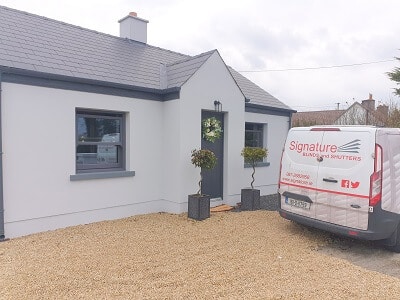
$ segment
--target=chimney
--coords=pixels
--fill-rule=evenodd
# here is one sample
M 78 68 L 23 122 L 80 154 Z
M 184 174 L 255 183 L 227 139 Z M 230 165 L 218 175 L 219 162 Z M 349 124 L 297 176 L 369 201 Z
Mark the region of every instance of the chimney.
M 118 21 L 120 24 L 120 37 L 125 38 L 126 38 L 137 41 L 143 43 L 147 43 L 147 25 L 148 21 L 137 17 L 137 13 L 135 12 L 130 12 L 129 15 Z
M 369 95 L 369 99 L 367 100 L 363 100 L 361 104 L 366 108 L 372 111 L 375 111 L 375 100 L 373 100 L 371 92 Z
M 379 105 L 376 110 L 378 114 L 382 116 L 385 120 L 388 117 L 389 113 L 389 107 L 386 105 Z

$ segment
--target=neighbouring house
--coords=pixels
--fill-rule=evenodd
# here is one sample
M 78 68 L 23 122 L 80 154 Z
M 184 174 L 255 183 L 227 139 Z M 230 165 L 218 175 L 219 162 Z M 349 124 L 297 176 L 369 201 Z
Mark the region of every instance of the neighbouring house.
M 348 109 L 344 110 L 311 111 L 307 112 L 297 112 L 292 115 L 292 127 L 319 125 L 371 125 L 380 127 L 384 127 L 388 116 L 388 106 L 384 105 L 380 105 L 375 109 L 375 101 L 372 96 L 370 93 L 368 100 L 363 100 L 361 104 L 358 102 L 354 102 Z
M 301 112 L 297 112 L 292 115 L 292 127 L 310 126 L 317 125 L 332 125 L 346 110 L 327 110 L 325 111 L 313 111 Z
M 0 102 L 1 106 L 0 159 L 0 235 L 1 239 L 69 226 L 154 212 L 181 213 L 187 211 L 187 196 L 198 191 L 199 171 L 191 163 L 190 158 L 192 149 L 206 148 L 213 150 L 219 159 L 217 167 L 204 175 L 203 191 L 211 195 L 214 206 L 223 202 L 232 205 L 240 202 L 241 188 L 249 187 L 252 169 L 246 167 L 240 154 L 244 145 L 268 147 L 270 156 L 264 161 L 259 163 L 255 185 L 263 195 L 276 193 L 281 152 L 294 110 L 283 103 L 225 64 L 217 50 L 191 56 L 152 46 L 147 44 L 147 21 L 132 13 L 120 20 L 120 37 L 112 36 L 6 7 L 0 6 Z M 202 138 L 202 121 L 214 117 L 219 121 L 223 129 L 221 138 L 212 143 Z

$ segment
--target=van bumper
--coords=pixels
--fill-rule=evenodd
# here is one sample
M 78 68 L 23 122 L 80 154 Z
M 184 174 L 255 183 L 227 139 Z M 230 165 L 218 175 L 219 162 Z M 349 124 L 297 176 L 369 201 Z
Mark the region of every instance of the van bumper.
M 332 233 L 357 239 L 368 240 L 381 240 L 390 239 L 396 230 L 400 220 L 399 215 L 393 213 L 385 212 L 379 209 L 370 215 L 369 220 L 368 230 L 361 230 L 343 226 L 303 216 L 280 209 L 278 209 L 280 216 L 286 219 L 291 220 L 297 223 L 316 228 Z

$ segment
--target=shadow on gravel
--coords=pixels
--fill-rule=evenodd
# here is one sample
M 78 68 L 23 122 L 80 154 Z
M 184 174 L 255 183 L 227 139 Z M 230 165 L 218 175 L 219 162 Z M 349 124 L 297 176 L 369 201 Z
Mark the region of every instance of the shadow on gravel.
M 270 195 L 265 195 L 260 197 L 260 209 L 265 210 L 273 211 L 277 211 L 278 209 L 278 196 L 277 194 L 274 194 Z M 234 207 L 233 212 L 241 212 L 240 203 L 238 203 L 238 205 Z
M 400 253 L 395 253 L 385 249 L 384 246 L 380 245 L 378 242 L 364 241 L 336 235 L 314 228 L 309 227 L 292 222 L 293 230 L 299 232 L 299 230 L 306 232 L 308 236 L 322 236 L 327 243 L 323 246 L 313 249 L 326 255 L 346 260 L 351 263 L 360 267 L 387 275 L 400 278 Z
M 307 227 L 299 224 L 293 223 L 296 228 L 301 227 L 313 235 L 316 234 L 326 236 L 328 242 L 327 245 L 320 247 L 315 250 L 321 253 L 346 260 L 353 264 L 363 268 L 391 276 L 400 278 L 400 253 L 395 253 L 387 250 L 376 242 L 364 241 L 339 236 L 316 229 Z M 261 196 L 261 209 L 269 210 L 273 211 L 278 209 L 278 198 L 277 194 Z
M 395 277 L 400 278 L 400 254 L 389 251 L 382 246 L 375 242 L 355 240 L 350 238 L 337 236 L 332 234 L 328 234 L 328 244 L 315 250 L 325 254 L 347 260 L 351 263 L 366 269 L 378 272 Z

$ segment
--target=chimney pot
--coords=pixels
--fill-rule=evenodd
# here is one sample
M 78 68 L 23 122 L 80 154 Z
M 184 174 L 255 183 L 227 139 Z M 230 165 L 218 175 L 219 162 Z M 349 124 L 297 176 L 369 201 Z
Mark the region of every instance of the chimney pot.
M 135 12 L 130 12 L 129 14 L 130 16 L 137 17 L 137 13 Z
M 373 98 L 373 96 L 370 92 L 369 95 L 369 100 L 373 100 L 372 96 Z

